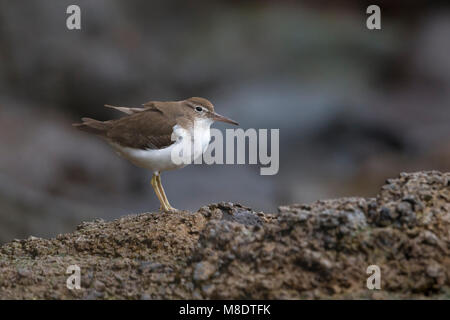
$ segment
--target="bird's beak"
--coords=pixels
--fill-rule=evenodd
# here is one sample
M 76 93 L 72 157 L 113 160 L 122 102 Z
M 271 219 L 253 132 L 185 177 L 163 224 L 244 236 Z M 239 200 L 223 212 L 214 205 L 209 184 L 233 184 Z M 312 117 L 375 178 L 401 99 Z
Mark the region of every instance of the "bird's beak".
M 214 112 L 213 111 L 211 119 L 212 118 L 215 121 L 219 121 L 228 123 L 236 125 L 240 125 L 237 122 L 231 119 L 221 115 Z

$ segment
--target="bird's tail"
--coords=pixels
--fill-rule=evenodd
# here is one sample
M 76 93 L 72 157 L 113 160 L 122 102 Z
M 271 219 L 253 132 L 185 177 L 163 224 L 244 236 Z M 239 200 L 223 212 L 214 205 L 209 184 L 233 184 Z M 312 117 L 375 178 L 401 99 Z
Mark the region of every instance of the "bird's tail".
M 108 123 L 106 122 L 101 121 L 89 118 L 82 118 L 82 123 L 76 123 L 72 124 L 73 126 L 82 131 L 99 135 L 104 135 L 108 129 Z

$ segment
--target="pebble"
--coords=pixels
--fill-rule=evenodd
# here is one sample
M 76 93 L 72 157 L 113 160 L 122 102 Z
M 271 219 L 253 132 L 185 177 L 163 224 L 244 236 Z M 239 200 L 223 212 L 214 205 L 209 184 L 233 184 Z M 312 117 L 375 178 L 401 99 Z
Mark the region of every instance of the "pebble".
M 213 275 L 216 270 L 215 266 L 210 263 L 211 262 L 206 261 L 202 261 L 202 262 L 197 263 L 194 269 L 193 279 L 196 281 L 203 281 L 208 279 Z

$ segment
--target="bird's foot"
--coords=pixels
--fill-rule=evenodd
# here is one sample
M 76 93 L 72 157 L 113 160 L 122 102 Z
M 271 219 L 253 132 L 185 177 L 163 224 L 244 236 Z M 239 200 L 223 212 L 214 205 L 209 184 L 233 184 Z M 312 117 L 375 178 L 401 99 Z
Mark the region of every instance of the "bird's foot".
M 160 206 L 159 210 L 164 213 L 174 213 L 179 211 L 181 211 L 177 209 L 172 207 L 171 206 L 167 207 Z

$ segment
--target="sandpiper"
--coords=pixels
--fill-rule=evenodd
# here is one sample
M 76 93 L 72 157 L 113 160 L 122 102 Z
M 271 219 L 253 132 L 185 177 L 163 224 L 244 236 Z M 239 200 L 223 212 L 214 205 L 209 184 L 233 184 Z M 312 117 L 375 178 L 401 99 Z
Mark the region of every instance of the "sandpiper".
M 177 211 L 169 203 L 161 183 L 161 172 L 185 167 L 186 163 L 174 161 L 173 152 L 175 147 L 187 139 L 201 139 L 196 144 L 200 143 L 201 149 L 200 156 L 207 148 L 211 139 L 210 126 L 215 121 L 220 121 L 238 125 L 235 121 L 216 113 L 213 104 L 206 99 L 198 97 L 192 97 L 185 100 L 164 102 L 158 101 L 150 101 L 139 108 L 131 107 L 120 107 L 105 105 L 107 107 L 113 108 L 127 115 L 116 120 L 101 121 L 89 118 L 82 118 L 82 123 L 73 124 L 77 129 L 95 134 L 105 139 L 114 149 L 117 153 L 137 166 L 151 170 L 153 174 L 151 184 L 161 204 L 160 209 L 165 212 L 172 212 Z

